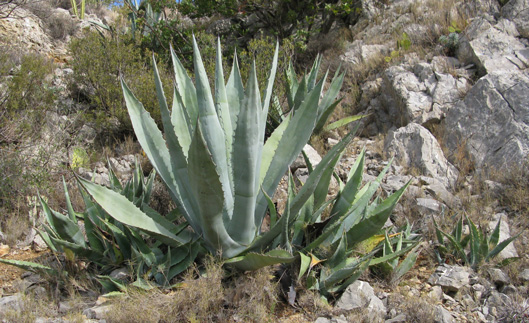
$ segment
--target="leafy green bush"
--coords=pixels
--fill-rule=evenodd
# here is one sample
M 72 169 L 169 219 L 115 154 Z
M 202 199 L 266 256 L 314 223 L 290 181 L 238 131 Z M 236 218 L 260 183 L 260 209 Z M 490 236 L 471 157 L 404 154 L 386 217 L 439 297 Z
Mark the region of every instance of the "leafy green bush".
M 69 47 L 72 57 L 71 65 L 74 71 L 71 86 L 73 90 L 79 94 L 79 98 L 88 101 L 90 108 L 85 114 L 87 121 L 95 122 L 97 128 L 108 129 L 114 129 L 115 120 L 119 122 L 118 133 L 130 133 L 132 129 L 125 107 L 119 81 L 121 75 L 126 79 L 142 100 L 157 122 L 161 122 L 159 112 L 153 108 L 157 105 L 156 94 L 151 90 L 154 86 L 150 65 L 144 61 L 141 50 L 135 44 L 130 34 L 115 34 L 111 37 L 102 37 L 98 32 L 88 32 L 83 38 L 72 40 Z M 161 66 L 160 71 L 161 76 L 166 82 L 166 90 L 170 91 L 169 73 Z

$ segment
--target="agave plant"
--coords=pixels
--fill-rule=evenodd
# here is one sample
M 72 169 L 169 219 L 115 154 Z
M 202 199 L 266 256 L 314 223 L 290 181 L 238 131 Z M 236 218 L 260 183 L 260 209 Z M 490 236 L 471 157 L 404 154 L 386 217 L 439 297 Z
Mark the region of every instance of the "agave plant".
M 331 115 L 343 98 L 336 99 L 342 86 L 344 78 L 344 73 L 340 73 L 340 68 L 338 68 L 329 86 L 329 90 L 325 94 L 321 101 L 316 125 L 313 130 L 314 133 L 319 133 L 323 130 L 327 131 L 332 130 L 358 120 L 366 116 L 361 115 L 345 117 L 326 126 L 325 125 Z M 288 111 L 296 110 L 306 96 L 308 92 L 312 90 L 316 84 L 322 61 L 322 56 L 318 55 L 315 60 L 308 74 L 303 76 L 299 82 L 291 61 L 285 73 L 285 77 L 287 81 L 286 93 L 287 95 Z M 270 128 L 275 129 L 283 120 L 284 115 L 278 98 L 274 96 L 269 115 Z
M 80 258 L 97 267 L 98 279 L 106 290 L 113 290 L 115 286 L 120 286 L 124 283 L 106 276 L 114 269 L 125 266 L 132 269 L 131 276 L 134 276 L 135 284 L 142 287 L 145 276 L 159 285 L 167 285 L 171 279 L 189 267 L 195 259 L 199 250 L 191 241 L 177 248 L 167 246 L 150 237 L 146 237 L 134 227 L 128 226 L 117 221 L 106 213 L 98 204 L 93 202 L 85 191 L 79 188 L 85 204 L 85 210 L 81 212 L 74 212 L 66 184 L 63 180 L 67 209 L 65 214 L 50 209 L 45 200 L 39 197 L 47 222 L 39 233 L 52 252 L 62 252 L 70 262 Z M 148 206 L 155 174 L 154 170 L 146 179 L 138 162 L 132 177 L 123 187 L 113 171 L 109 162 L 109 170 L 110 190 L 122 196 L 140 209 L 154 217 L 162 217 Z M 29 270 L 51 274 L 57 274 L 58 270 L 40 264 L 0 259 L 0 261 Z M 176 232 L 182 231 L 186 228 L 187 224 L 178 226 Z M 171 219 L 177 216 L 173 211 L 167 218 Z
M 437 254 L 438 260 L 442 261 L 442 257 L 452 256 L 457 258 L 465 264 L 477 269 L 483 262 L 488 262 L 496 256 L 523 232 L 499 242 L 500 235 L 501 217 L 490 236 L 480 227 L 479 229 L 468 216 L 464 215 L 458 221 L 451 234 L 445 232 L 440 229 L 435 219 L 433 219 L 438 241 Z M 463 219 L 465 218 L 470 230 L 469 235 L 463 235 Z M 503 260 L 507 263 L 515 260 L 518 258 L 510 258 Z
M 349 134 L 335 145 L 311 173 L 306 183 L 296 194 L 292 192 L 287 209 L 278 221 L 273 221 L 270 231 L 261 232 L 260 227 L 269 207 L 271 214 L 277 214 L 270 199 L 289 166 L 298 155 L 338 92 L 336 88 L 342 82 L 333 81 L 328 94 L 321 94 L 326 77 L 317 82 L 315 73 L 307 79 L 307 89 L 296 95 L 296 106 L 264 143 L 265 127 L 277 65 L 277 46 L 267 87 L 261 100 L 254 63 L 245 89 L 243 86 L 236 57 L 228 81 L 224 84 L 220 40 L 217 45 L 217 61 L 214 96 L 212 93 L 197 45 L 193 38 L 195 77 L 195 86 L 171 48 L 175 75 L 175 84 L 172 108 L 170 112 L 154 61 L 155 80 L 165 135 L 159 130 L 154 121 L 126 85 L 122 83 L 126 103 L 137 138 L 154 167 L 166 184 L 179 210 L 193 229 L 194 238 L 199 239 L 211 253 L 218 254 L 240 268 L 252 269 L 278 262 L 292 262 L 295 258 L 294 251 L 304 244 L 303 250 L 310 251 L 323 244 L 336 245 L 344 236 L 350 246 L 379 231 L 406 187 L 404 187 L 384 201 L 370 202 L 387 168 L 375 182 L 360 189 L 363 166 L 363 155 L 359 159 L 349 180 L 339 195 L 332 202 L 325 202 L 333 169 L 354 134 Z M 81 184 L 100 206 L 118 221 L 136 227 L 176 247 L 187 241 L 176 234 L 165 219 L 142 212 L 123 197 L 103 187 L 81 180 Z M 331 217 L 327 218 L 321 236 L 301 230 L 318 220 L 325 207 L 331 205 Z

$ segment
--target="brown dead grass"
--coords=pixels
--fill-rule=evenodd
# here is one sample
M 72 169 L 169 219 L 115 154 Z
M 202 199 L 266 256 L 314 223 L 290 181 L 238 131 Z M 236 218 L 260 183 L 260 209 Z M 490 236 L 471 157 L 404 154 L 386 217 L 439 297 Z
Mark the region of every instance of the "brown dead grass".
M 205 261 L 203 270 L 196 267 L 189 270 L 178 287 L 170 291 L 164 291 L 156 289 L 149 291 L 130 291 L 127 297 L 115 300 L 111 311 L 107 313 L 106 318 L 108 322 L 231 322 L 235 321 L 246 322 L 276 322 L 275 312 L 278 301 L 278 291 L 277 284 L 273 282 L 269 269 L 264 269 L 242 275 L 227 278 L 221 263 L 211 258 Z

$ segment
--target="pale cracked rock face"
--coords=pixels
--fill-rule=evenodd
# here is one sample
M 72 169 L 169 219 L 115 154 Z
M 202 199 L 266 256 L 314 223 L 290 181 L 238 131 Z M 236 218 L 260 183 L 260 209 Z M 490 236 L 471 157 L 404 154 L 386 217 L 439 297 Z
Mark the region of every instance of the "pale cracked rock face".
M 470 269 L 465 267 L 456 266 L 452 266 L 444 264 L 439 266 L 431 276 L 428 281 L 429 284 L 434 285 L 438 285 L 442 287 L 443 291 L 450 292 L 456 292 L 464 286 L 469 285 L 470 281 Z
M 527 70 L 522 72 L 514 71 L 498 71 L 487 75 L 478 80 L 463 100 L 449 111 L 445 120 L 445 129 L 444 142 L 451 151 L 455 151 L 462 146 L 469 154 L 477 168 L 490 167 L 498 169 L 510 164 L 521 164 L 527 157 L 529 153 L 529 73 Z
M 388 155 L 395 157 L 395 162 L 399 165 L 409 169 L 414 168 L 418 169 L 423 175 L 435 178 L 446 187 L 453 187 L 457 179 L 458 173 L 456 168 L 447 161 L 437 140 L 427 129 L 415 123 L 411 123 L 406 126 L 390 132 L 385 139 L 384 148 Z
M 27 10 L 18 7 L 8 18 L 0 19 L 0 40 L 9 40 L 9 43 L 17 42 L 28 49 L 34 50 L 48 54 L 51 50 L 51 40 L 45 32 L 44 28 L 40 19 Z

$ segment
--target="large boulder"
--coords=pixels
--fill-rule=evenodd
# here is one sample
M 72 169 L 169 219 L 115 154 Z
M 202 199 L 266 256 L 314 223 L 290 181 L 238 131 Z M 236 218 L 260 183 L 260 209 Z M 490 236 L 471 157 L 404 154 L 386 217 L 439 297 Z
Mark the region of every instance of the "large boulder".
M 501 10 L 502 16 L 514 22 L 518 31 L 522 37 L 529 38 L 529 0 L 510 0 Z
M 410 169 L 414 168 L 420 171 L 423 175 L 435 178 L 446 187 L 453 187 L 458 177 L 458 172 L 456 168 L 447 161 L 439 144 L 434 136 L 425 128 L 415 123 L 411 123 L 404 127 L 400 128 L 395 131 L 390 131 L 385 139 L 384 148 L 387 153 L 395 157 L 395 162 L 399 165 Z
M 463 100 L 449 111 L 445 120 L 445 130 L 444 141 L 448 148 L 455 152 L 462 145 L 474 161 L 476 167 L 480 168 L 488 166 L 500 169 L 507 164 L 514 164 L 523 162 L 529 154 L 529 73 L 527 70 L 522 72 L 506 71 L 499 71 L 491 73 L 482 78 L 476 83 Z
M 481 18 L 473 21 L 467 29 L 466 33 L 461 39 L 458 49 L 458 58 L 464 62 L 474 64 L 477 68 L 478 74 L 482 76 L 495 71 L 518 71 L 528 67 L 527 62 L 526 47 L 523 42 L 517 38 L 518 34 L 516 27 L 510 20 L 502 20 L 494 25 L 486 19 Z
M 447 112 L 469 88 L 466 76 L 460 75 L 452 75 L 461 66 L 457 59 L 444 57 L 434 57 L 430 63 L 424 62 L 417 63 L 412 66 L 401 65 L 388 68 L 384 73 L 383 94 L 382 98 L 388 113 L 395 126 L 404 126 L 411 122 L 423 125 L 440 122 Z

